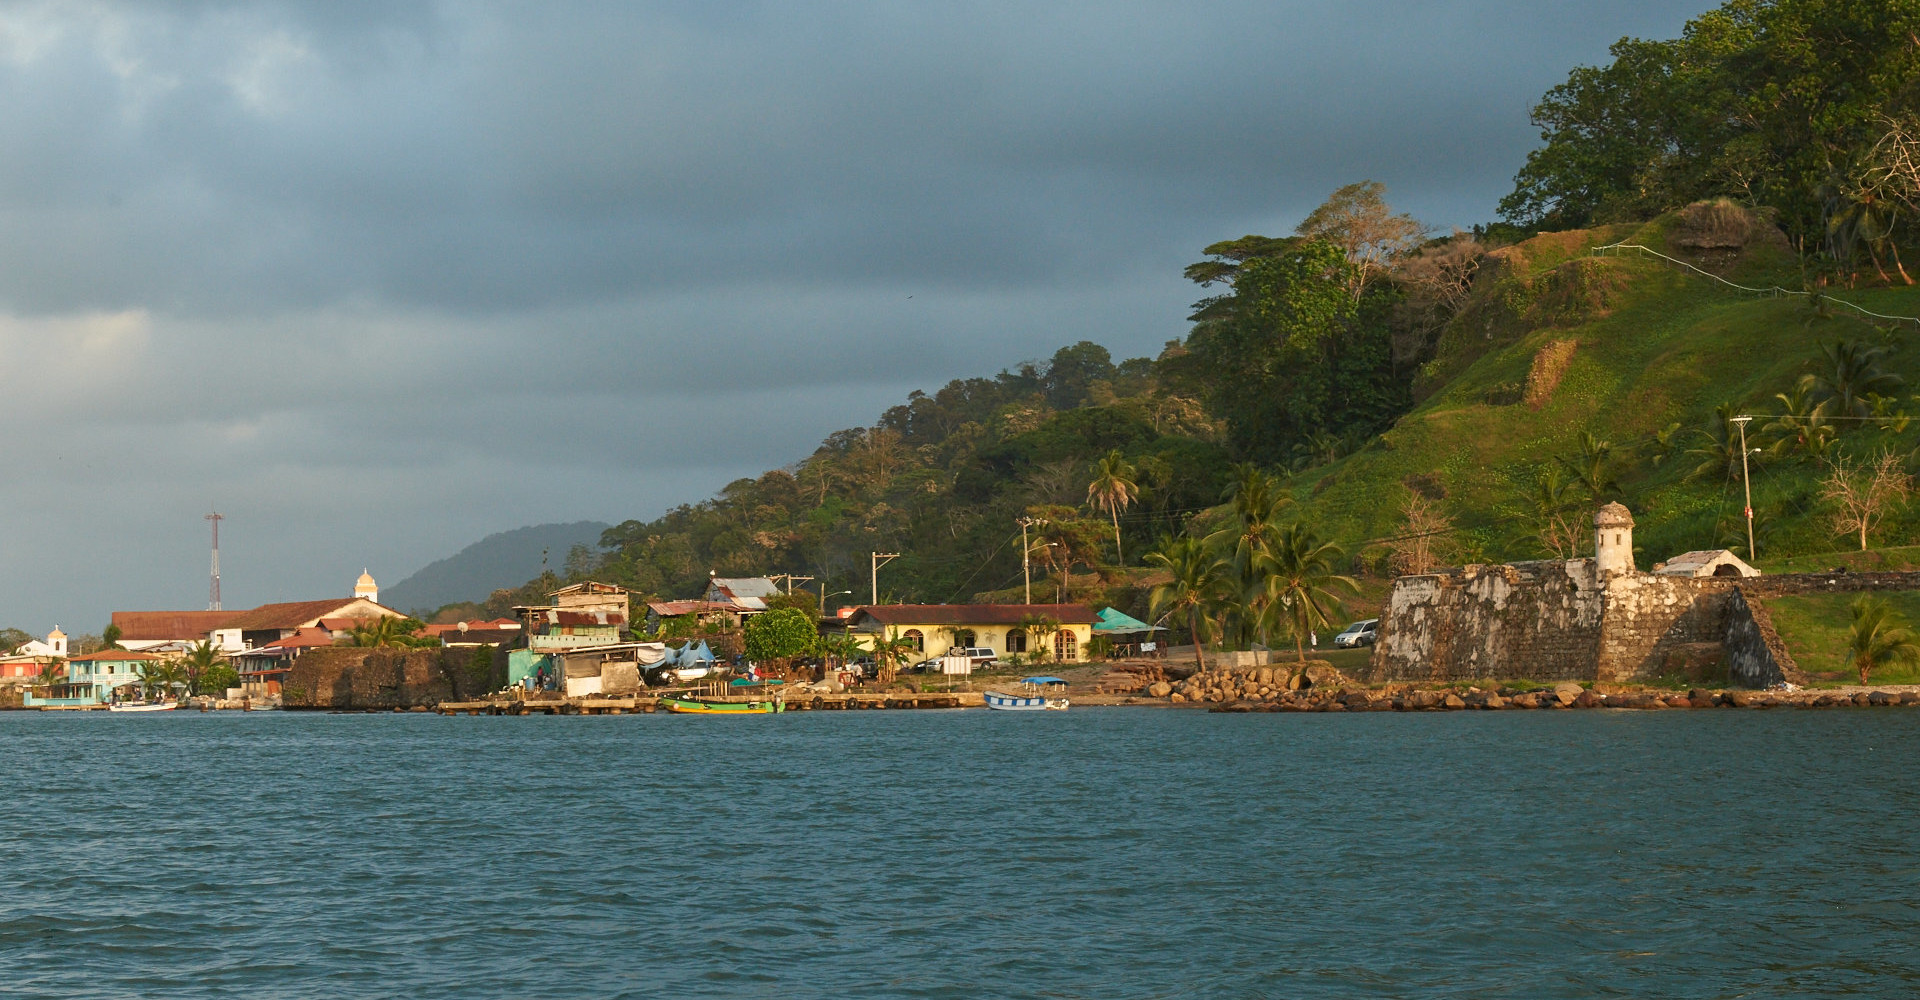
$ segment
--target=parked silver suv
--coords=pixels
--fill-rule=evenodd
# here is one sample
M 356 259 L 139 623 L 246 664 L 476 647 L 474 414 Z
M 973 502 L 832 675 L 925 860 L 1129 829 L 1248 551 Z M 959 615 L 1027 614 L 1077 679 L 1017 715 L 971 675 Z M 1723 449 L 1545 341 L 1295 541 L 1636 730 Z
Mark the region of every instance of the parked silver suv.
M 1334 637 L 1333 644 L 1335 648 L 1353 648 L 1372 645 L 1377 641 L 1379 619 L 1370 619 L 1352 623 Z

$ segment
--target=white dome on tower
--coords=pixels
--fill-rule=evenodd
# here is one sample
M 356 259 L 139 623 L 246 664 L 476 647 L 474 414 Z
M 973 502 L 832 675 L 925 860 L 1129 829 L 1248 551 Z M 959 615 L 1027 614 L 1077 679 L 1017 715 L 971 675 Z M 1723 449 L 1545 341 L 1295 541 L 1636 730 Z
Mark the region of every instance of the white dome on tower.
M 361 598 L 378 603 L 378 587 L 374 578 L 363 567 L 363 571 L 356 582 L 354 588 L 354 597 Z

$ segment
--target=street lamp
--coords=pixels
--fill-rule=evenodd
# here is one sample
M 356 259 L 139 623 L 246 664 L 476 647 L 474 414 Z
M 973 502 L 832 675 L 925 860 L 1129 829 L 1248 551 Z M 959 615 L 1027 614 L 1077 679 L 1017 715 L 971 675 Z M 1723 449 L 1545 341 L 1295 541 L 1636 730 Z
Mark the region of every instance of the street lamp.
M 1753 511 L 1751 500 L 1750 478 L 1748 462 L 1749 452 L 1745 435 L 1746 426 L 1753 418 L 1749 416 L 1737 416 L 1730 419 L 1739 429 L 1745 502 L 1744 514 L 1746 522 L 1749 545 L 1748 552 L 1749 562 L 1756 559 L 1754 540 Z M 1760 449 L 1754 449 L 1755 454 Z
M 845 590 L 831 594 L 825 593 L 822 587 L 822 594 L 820 600 L 820 618 L 825 619 L 825 601 L 831 597 L 853 594 L 852 590 Z

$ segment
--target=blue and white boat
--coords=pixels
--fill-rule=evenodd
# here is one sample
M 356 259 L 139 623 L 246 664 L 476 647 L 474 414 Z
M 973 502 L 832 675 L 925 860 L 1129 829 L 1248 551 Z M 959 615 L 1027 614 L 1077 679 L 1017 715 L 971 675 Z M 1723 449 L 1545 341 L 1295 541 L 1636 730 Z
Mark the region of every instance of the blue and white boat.
M 989 709 L 1016 711 L 1063 711 L 1068 709 L 1070 702 L 1066 697 L 1050 697 L 1037 693 L 1015 695 L 996 691 L 983 692 L 984 702 Z M 1032 677 L 1023 679 L 1021 683 L 1031 692 L 1037 692 L 1046 686 L 1057 686 L 1064 691 L 1066 683 L 1063 679 L 1055 677 Z

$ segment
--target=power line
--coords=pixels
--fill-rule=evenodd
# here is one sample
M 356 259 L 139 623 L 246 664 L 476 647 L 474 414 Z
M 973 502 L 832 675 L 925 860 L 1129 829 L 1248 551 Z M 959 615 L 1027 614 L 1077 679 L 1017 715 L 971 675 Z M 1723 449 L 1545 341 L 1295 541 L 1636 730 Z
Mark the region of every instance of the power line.
M 1622 242 L 1593 248 L 1592 253 L 1598 254 L 1604 251 L 1620 249 L 1636 250 L 1661 258 L 1740 291 L 1777 297 L 1782 295 L 1810 297 L 1814 294 L 1803 290 L 1796 291 L 1776 286 L 1761 288 L 1741 285 L 1691 264 L 1642 245 Z M 1867 316 L 1900 322 L 1910 322 L 1920 326 L 1920 317 L 1888 315 L 1874 312 L 1847 300 L 1823 293 L 1823 298 L 1855 310 Z

